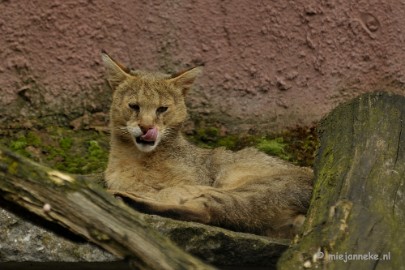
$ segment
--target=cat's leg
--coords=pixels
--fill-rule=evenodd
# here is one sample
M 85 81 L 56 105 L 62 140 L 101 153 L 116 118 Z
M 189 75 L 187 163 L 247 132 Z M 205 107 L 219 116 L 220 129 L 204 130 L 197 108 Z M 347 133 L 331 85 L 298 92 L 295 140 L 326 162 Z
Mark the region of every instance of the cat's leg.
M 199 194 L 194 194 L 182 200 L 180 207 L 172 208 L 168 211 L 160 207 L 159 214 L 170 213 L 168 216 L 176 212 L 178 219 L 196 221 L 207 224 L 214 225 L 234 230 L 254 233 L 274 237 L 291 238 L 300 228 L 304 220 L 311 192 L 311 187 L 299 189 L 299 194 L 295 193 L 298 190 L 285 183 L 273 183 L 267 179 L 253 179 L 245 184 L 238 187 L 229 189 L 225 188 L 216 188 L 208 187 L 199 190 Z M 188 219 L 197 215 L 204 218 L 198 220 Z
M 210 224 L 210 218 L 206 209 L 199 204 L 190 205 L 186 205 L 180 201 L 185 199 L 181 199 L 178 201 L 169 200 L 166 202 L 148 197 L 144 197 L 138 194 L 131 192 L 120 191 L 114 190 L 109 190 L 109 192 L 123 199 L 128 204 L 138 210 L 142 212 L 153 214 L 157 214 L 168 217 L 181 220 L 189 221 L 193 221 L 206 224 Z M 177 190 L 183 187 L 178 187 L 170 189 L 176 197 Z M 167 196 L 169 192 L 168 192 L 165 189 Z M 194 186 L 191 186 L 186 189 L 189 189 Z M 160 196 L 155 196 L 158 198 Z
M 154 197 L 147 198 L 134 193 L 117 191 L 112 193 L 124 198 L 130 204 L 140 211 L 174 218 L 187 221 L 192 221 L 219 226 L 239 231 L 243 231 L 278 237 L 291 237 L 303 222 L 311 193 L 311 187 L 289 181 L 291 176 L 281 175 L 270 178 L 252 178 L 246 177 L 243 184 L 235 188 L 217 188 L 206 186 L 178 186 L 164 189 Z

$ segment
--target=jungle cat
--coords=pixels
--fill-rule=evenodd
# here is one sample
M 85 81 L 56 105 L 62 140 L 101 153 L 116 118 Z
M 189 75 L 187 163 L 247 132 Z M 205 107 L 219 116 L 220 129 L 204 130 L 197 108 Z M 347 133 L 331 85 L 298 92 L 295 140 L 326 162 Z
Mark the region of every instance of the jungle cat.
M 275 237 L 291 237 L 304 220 L 311 194 L 313 173 L 311 169 L 299 167 L 277 158 L 269 156 L 253 148 L 248 148 L 235 152 L 223 148 L 205 149 L 197 147 L 186 140 L 181 133 L 182 124 L 187 118 L 185 98 L 195 79 L 201 72 L 201 66 L 172 76 L 166 74 L 130 71 L 103 52 L 102 57 L 107 73 L 107 79 L 114 92 L 110 113 L 111 146 L 105 177 L 108 188 L 112 193 L 131 201 L 132 205 L 142 211 L 187 221 L 194 221 L 240 231 Z

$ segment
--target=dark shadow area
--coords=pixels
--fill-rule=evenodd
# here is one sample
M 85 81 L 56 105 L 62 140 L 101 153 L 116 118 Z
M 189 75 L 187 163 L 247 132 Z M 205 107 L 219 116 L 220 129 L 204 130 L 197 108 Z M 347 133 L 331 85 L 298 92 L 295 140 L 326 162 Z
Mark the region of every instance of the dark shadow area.
M 124 261 L 119 261 L 115 262 L 95 262 L 97 263 L 91 262 L 16 262 L 0 263 L 0 269 L 5 270 L 40 270 L 51 269 L 66 270 L 70 269 L 85 270 L 113 270 L 111 269 L 118 270 L 124 270 L 131 269 L 128 263 Z

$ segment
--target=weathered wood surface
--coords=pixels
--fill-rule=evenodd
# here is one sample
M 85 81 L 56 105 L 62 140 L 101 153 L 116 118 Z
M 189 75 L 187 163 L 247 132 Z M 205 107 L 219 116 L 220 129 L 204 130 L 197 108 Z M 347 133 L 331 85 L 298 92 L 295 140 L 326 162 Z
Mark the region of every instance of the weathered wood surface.
M 73 262 L 99 262 L 114 261 L 118 259 L 75 236 L 67 230 L 51 222 L 47 222 L 43 219 L 30 213 L 26 210 L 10 202 L 0 198 L 0 270 L 4 262 L 62 262 L 66 261 Z M 168 238 L 185 251 L 211 264 L 221 266 L 248 266 L 265 267 L 269 269 L 274 269 L 278 259 L 287 248 L 290 241 L 286 239 L 273 239 L 246 233 L 235 232 L 217 227 L 191 222 L 180 221 L 155 215 L 141 214 L 143 219 L 149 226 Z
M 295 245 L 286 251 L 278 262 L 279 269 L 405 269 L 405 122 L 405 97 L 380 93 L 363 95 L 346 104 L 340 106 L 322 121 L 319 128 L 320 146 L 315 167 L 316 180 L 311 204 L 302 234 Z
M 79 177 L 74 177 L 45 167 L 21 157 L 5 149 L 0 149 L 0 184 L 1 196 L 18 204 L 40 216 L 53 222 L 57 222 L 72 231 L 81 235 L 119 257 L 130 259 L 137 269 L 214 269 L 182 250 L 165 237 L 151 229 L 142 218 L 141 214 L 133 210 L 108 194 L 99 186 Z

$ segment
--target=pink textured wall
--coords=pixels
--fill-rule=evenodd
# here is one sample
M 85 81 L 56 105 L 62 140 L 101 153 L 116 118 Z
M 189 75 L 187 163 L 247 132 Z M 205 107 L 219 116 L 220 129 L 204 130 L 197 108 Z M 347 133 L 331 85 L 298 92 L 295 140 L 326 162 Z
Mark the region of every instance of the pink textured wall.
M 111 55 L 134 68 L 173 71 L 204 63 L 205 70 L 189 100 L 192 116 L 215 119 L 226 124 L 228 128 L 264 130 L 285 128 L 297 125 L 308 125 L 319 119 L 339 103 L 367 91 L 371 91 L 389 85 L 386 89 L 405 95 L 405 1 L 364 0 L 340 1 L 336 0 L 272 1 L 219 0 L 192 1 L 188 0 L 173 1 L 153 0 L 148 1 L 42 0 L 22 1 L 0 0 L 0 97 L 1 126 L 10 125 L 10 121 L 33 122 L 37 119 L 60 119 L 61 113 L 71 119 L 80 116 L 86 110 L 93 113 L 108 110 L 110 92 L 105 86 L 99 53 L 102 48 L 106 49 Z

